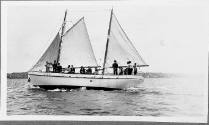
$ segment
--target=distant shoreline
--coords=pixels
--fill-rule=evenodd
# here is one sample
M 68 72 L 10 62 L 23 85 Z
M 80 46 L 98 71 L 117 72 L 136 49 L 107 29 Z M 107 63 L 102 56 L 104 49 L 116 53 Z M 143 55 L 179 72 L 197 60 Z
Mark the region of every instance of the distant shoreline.
M 12 73 L 7 73 L 7 78 L 10 79 L 27 79 L 28 77 L 28 73 L 26 72 L 16 72 Z
M 143 73 L 143 77 L 148 78 L 166 78 L 173 77 L 182 76 L 180 75 L 169 73 L 158 73 L 146 72 L 148 73 Z M 16 72 L 12 73 L 7 73 L 7 78 L 10 79 L 27 79 L 28 77 L 28 73 L 26 72 Z

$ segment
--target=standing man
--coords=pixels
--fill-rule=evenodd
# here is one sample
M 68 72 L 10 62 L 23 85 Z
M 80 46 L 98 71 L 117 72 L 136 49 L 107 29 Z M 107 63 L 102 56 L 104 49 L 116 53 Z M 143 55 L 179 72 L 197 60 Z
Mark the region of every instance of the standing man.
M 113 69 L 113 73 L 114 75 L 118 75 L 117 69 L 118 71 L 118 65 L 116 60 L 114 60 L 114 63 L 112 65 Z
M 46 61 L 46 66 L 45 64 L 46 70 L 46 72 L 50 72 L 49 67 L 50 69 L 50 63 L 49 65 L 48 61 Z
M 57 72 L 57 63 L 55 59 L 54 62 L 52 66 L 53 67 L 53 71 L 54 73 Z
M 133 71 L 131 64 L 131 61 L 128 61 L 127 64 L 128 65 L 127 70 L 128 74 L 127 72 L 128 75 L 132 75 L 132 71 Z
M 137 66 L 135 62 L 133 67 L 134 71 L 134 75 L 138 74 L 137 73 Z

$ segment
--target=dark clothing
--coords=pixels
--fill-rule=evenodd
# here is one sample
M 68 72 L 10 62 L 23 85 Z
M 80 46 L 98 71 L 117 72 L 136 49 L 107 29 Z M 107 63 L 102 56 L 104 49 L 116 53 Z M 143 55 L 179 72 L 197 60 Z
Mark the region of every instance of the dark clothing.
M 120 70 L 119 75 L 123 75 L 123 68 L 121 66 Z
M 132 70 L 132 68 L 128 68 L 128 75 L 132 75 L 133 68 Z
M 125 75 L 132 75 L 133 68 L 131 68 L 127 67 L 124 72 Z
M 125 68 L 124 73 L 124 75 L 127 75 L 128 73 L 128 68 Z
M 75 73 L 75 68 L 70 68 L 70 73 L 74 73 L 73 74 Z
M 88 68 L 86 72 L 88 74 L 92 74 L 92 69 L 90 68 Z
M 134 75 L 138 74 L 137 73 L 137 67 L 134 67 Z
M 113 68 L 118 68 L 118 65 L 115 61 L 112 65 Z
M 118 70 L 117 72 L 118 66 L 118 65 L 115 61 L 112 65 L 113 69 L 113 73 L 114 75 L 118 75 Z
M 57 68 L 57 73 L 61 73 L 62 71 L 62 66 L 58 65 Z
M 113 71 L 114 75 L 118 75 L 118 73 L 117 68 L 113 68 Z
M 52 66 L 53 68 L 53 72 L 57 72 L 57 64 L 55 62 Z
M 85 68 L 83 67 L 81 67 L 80 72 L 80 74 L 85 74 Z
M 49 64 L 47 64 L 45 65 L 46 69 L 46 72 L 50 72 L 50 69 Z

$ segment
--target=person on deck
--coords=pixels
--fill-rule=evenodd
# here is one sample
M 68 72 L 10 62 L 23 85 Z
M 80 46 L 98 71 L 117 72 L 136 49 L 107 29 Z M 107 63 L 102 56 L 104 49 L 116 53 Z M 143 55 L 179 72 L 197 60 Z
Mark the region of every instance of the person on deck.
M 128 75 L 128 67 L 126 67 L 124 71 L 124 75 Z
M 58 63 L 57 68 L 57 72 L 60 73 L 62 72 L 62 65 L 61 67 L 60 63 Z
M 71 73 L 74 74 L 75 73 L 75 69 L 72 64 L 71 66 L 70 70 L 71 68 Z
M 85 74 L 85 68 L 82 66 L 81 65 L 80 74 Z
M 47 60 L 46 62 L 46 66 L 45 64 L 46 70 L 46 72 L 50 72 L 50 62 L 49 64 Z
M 57 73 L 57 63 L 55 59 L 53 64 L 52 65 L 54 74 L 56 71 Z
M 135 76 L 137 73 L 137 66 L 135 62 L 133 67 L 134 73 Z
M 88 65 L 88 68 L 86 72 L 88 74 L 92 74 L 92 70 Z
M 71 73 L 71 69 L 69 64 L 67 68 L 67 73 L 70 74 Z
M 123 75 L 123 67 L 118 68 L 120 69 L 119 75 Z
M 118 68 L 118 64 L 116 60 L 115 59 L 113 65 L 112 63 L 113 73 L 114 75 L 118 75 L 118 70 L 117 72 Z
M 95 69 L 94 74 L 97 75 L 98 75 L 98 70 L 96 66 Z
M 128 65 L 127 69 L 127 73 L 128 75 L 132 75 L 132 71 L 133 71 L 131 64 L 131 61 L 128 61 L 127 64 Z

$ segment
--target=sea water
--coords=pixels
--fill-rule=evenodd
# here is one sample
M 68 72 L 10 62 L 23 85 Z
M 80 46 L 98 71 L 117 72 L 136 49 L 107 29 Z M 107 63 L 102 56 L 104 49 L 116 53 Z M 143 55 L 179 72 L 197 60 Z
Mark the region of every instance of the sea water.
M 48 91 L 38 88 L 30 87 L 32 86 L 27 83 L 27 79 L 8 79 L 7 84 L 8 84 L 7 103 L 7 114 L 10 115 L 95 115 L 104 116 L 108 115 L 133 116 L 197 116 L 199 117 L 207 115 L 207 90 L 205 82 L 207 81 L 202 77 L 173 77 L 171 78 L 146 78 L 145 81 L 136 88 L 125 90 L 110 91 L 96 90 L 87 90 L 84 88 L 73 90 L 61 90 L 57 89 Z

